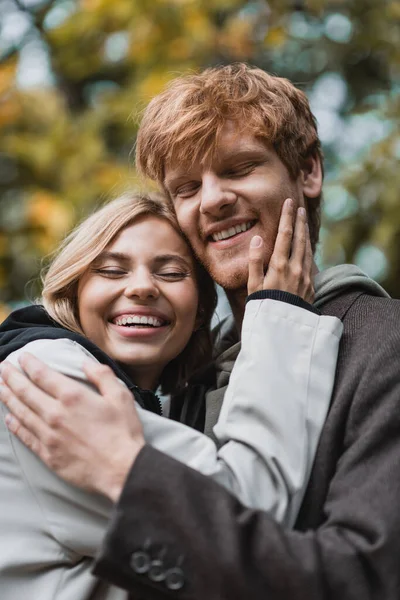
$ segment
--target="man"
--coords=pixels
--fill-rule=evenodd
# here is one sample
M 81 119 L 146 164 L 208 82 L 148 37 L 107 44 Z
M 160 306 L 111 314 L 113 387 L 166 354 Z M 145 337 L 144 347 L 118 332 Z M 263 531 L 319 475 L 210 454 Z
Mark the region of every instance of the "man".
M 309 486 L 294 531 L 288 531 L 262 512 L 248 510 L 217 484 L 143 444 L 139 431 L 131 433 L 137 444 L 132 468 L 105 475 L 101 455 L 111 451 L 101 447 L 108 422 L 95 439 L 86 440 L 78 422 L 74 435 L 80 438 L 70 453 L 72 463 L 91 464 L 77 483 L 94 485 L 99 478 L 98 490 L 118 502 L 94 573 L 131 591 L 134 597 L 231 600 L 236 598 L 378 600 L 397 600 L 400 596 L 400 512 L 397 506 L 400 495 L 400 381 L 398 370 L 400 302 L 390 300 L 380 287 L 352 266 L 340 266 L 315 275 L 315 306 L 325 313 L 341 317 L 344 329 L 331 408 L 321 438 Z M 193 383 L 191 397 L 173 401 L 172 415 L 211 433 L 239 347 L 238 334 L 246 300 L 247 254 L 250 238 L 257 233 L 263 240 L 265 267 L 271 256 L 283 201 L 288 197 L 306 208 L 313 249 L 318 241 L 322 179 L 322 158 L 315 122 L 304 94 L 287 81 L 242 64 L 213 69 L 178 79 L 151 102 L 144 116 L 137 142 L 137 163 L 142 172 L 159 182 L 172 200 L 180 224 L 195 252 L 227 294 L 236 324 L 221 341 L 214 365 Z M 56 398 L 61 393 L 57 378 L 28 358 L 22 365 L 38 385 Z M 108 373 L 102 370 L 88 374 L 106 398 L 117 391 Z M 83 394 L 79 401 L 90 407 L 89 399 Z M 148 575 L 155 568 L 156 578 Z

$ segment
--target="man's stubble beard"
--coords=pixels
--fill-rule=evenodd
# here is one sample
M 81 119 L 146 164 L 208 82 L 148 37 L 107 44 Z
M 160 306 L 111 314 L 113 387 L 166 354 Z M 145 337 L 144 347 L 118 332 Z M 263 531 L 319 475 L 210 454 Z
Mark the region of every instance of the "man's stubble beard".
M 225 274 L 222 272 L 223 268 L 218 268 L 212 260 L 207 257 L 200 258 L 195 252 L 197 258 L 202 264 L 214 281 L 226 291 L 235 292 L 240 292 L 243 290 L 247 290 L 248 272 L 248 259 L 236 255 L 234 251 L 228 249 L 224 251 L 224 260 L 221 261 L 222 265 L 226 263 L 234 263 L 227 269 Z
M 248 275 L 248 253 L 244 258 L 239 258 L 235 253 L 234 249 L 228 249 L 224 251 L 224 258 L 223 263 L 237 259 L 239 263 L 237 271 L 222 276 L 220 271 L 208 257 L 200 257 L 197 252 L 193 249 L 197 259 L 205 268 L 215 282 L 223 288 L 226 292 L 241 293 L 247 289 Z M 263 236 L 266 256 L 264 264 L 264 275 L 267 271 L 269 262 L 273 253 L 279 226 L 280 213 L 275 222 L 273 232 L 268 234 L 267 239 Z M 281 199 L 281 209 L 286 198 L 292 198 L 294 205 L 294 217 L 298 207 L 302 205 L 299 199 L 299 191 L 295 185 L 288 185 L 280 190 Z M 257 221 L 262 222 L 258 212 L 252 217 Z M 204 238 L 204 232 L 200 231 L 199 236 L 200 239 Z M 229 272 L 234 269 L 229 268 Z

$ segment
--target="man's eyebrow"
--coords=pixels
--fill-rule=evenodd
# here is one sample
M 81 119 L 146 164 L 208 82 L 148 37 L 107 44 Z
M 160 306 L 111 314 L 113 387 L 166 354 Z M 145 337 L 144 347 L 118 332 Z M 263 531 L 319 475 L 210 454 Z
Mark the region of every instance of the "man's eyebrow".
M 258 146 L 244 145 L 233 152 L 225 153 L 223 151 L 219 158 L 219 164 L 235 162 L 244 159 L 259 158 L 263 157 L 265 160 L 268 155 L 268 149 L 262 146 Z M 185 181 L 189 178 L 186 171 L 177 171 L 177 172 L 165 177 L 163 183 L 166 189 L 170 188 L 171 184 L 176 185 L 180 183 L 180 181 Z
M 223 153 L 219 156 L 221 162 L 241 160 L 242 158 L 261 157 L 267 156 L 268 152 L 266 148 L 262 147 L 247 146 L 242 146 L 235 150 L 235 152 Z
M 175 173 L 177 174 L 173 174 L 170 176 L 165 178 L 163 182 L 164 187 L 167 189 L 173 184 L 175 185 L 179 183 L 181 180 L 183 181 L 187 179 L 186 174 L 184 173 Z

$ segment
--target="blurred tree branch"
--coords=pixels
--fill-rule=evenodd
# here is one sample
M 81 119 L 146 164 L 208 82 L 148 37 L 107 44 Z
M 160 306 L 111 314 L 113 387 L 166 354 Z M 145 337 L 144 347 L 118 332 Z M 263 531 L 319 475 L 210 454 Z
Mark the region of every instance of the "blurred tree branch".
M 376 2 L 372 0 L 253 0 L 246 2 L 235 0 L 112 0 L 51 0 L 36 6 L 24 4 L 23 0 L 8 0 L 8 10 L 26 15 L 28 27 L 18 36 L 6 38 L 6 30 L 0 30 L 0 47 L 4 49 L 0 65 L 0 299 L 1 303 L 24 299 L 26 282 L 38 272 L 42 257 L 55 248 L 68 228 L 104 198 L 138 182 L 131 156 L 138 120 L 132 118 L 176 73 L 209 65 L 244 60 L 293 80 L 309 94 L 318 118 L 326 157 L 326 204 L 322 256 L 326 265 L 340 260 L 357 261 L 361 249 L 376 247 L 387 260 L 383 281 L 393 295 L 400 296 L 400 213 L 398 205 L 400 141 L 395 127 L 399 120 L 400 46 L 397 39 L 400 26 L 400 1 Z

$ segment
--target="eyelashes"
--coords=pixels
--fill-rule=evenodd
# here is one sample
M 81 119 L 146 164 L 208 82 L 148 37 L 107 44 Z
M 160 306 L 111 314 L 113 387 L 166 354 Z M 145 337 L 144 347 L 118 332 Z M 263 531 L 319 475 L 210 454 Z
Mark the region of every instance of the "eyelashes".
M 191 276 L 191 272 L 183 272 L 172 271 L 170 272 L 157 272 L 151 275 L 164 279 L 173 281 L 174 280 L 178 281 L 187 278 Z M 115 278 L 122 277 L 128 274 L 128 272 L 123 270 L 116 269 L 110 268 L 95 268 L 92 272 L 106 277 Z
M 120 270 L 108 268 L 97 268 L 92 270 L 93 272 L 94 273 L 102 275 L 115 276 L 121 276 L 125 274 L 126 274 L 126 272 Z

